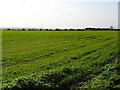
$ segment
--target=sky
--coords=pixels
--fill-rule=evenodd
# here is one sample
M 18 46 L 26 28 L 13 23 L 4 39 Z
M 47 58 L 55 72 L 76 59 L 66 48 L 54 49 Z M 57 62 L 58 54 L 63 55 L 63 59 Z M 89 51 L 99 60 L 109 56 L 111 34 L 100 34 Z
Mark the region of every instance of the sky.
M 0 27 L 25 27 L 44 28 L 76 28 L 95 27 L 108 27 L 112 26 L 116 28 L 118 27 L 118 1 L 120 0 L 0 0 Z

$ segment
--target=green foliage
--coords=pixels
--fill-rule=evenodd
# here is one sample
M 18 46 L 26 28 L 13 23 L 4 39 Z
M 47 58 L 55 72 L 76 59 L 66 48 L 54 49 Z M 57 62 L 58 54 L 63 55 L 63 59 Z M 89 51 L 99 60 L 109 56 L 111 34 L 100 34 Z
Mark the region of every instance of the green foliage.
M 118 32 L 116 31 L 81 31 L 73 31 L 69 32 L 61 31 L 62 32 L 56 31 L 3 31 L 3 63 L 2 61 L 3 71 L 2 75 L 3 77 L 2 81 L 3 83 L 2 88 L 5 90 L 17 90 L 21 89 L 30 90 L 52 90 L 50 89 L 59 90 L 63 89 L 65 90 L 74 89 L 97 88 L 105 89 L 120 88 L 120 82 L 119 84 L 120 78 L 120 65 L 117 57 L 118 55 Z

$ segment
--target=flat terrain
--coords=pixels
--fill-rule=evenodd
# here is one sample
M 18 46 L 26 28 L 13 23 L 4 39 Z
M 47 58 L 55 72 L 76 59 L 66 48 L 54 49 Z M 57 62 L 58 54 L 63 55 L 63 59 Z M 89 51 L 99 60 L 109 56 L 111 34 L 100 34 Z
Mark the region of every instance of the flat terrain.
M 3 74 L 3 83 L 2 87 L 5 89 L 10 88 L 8 89 L 16 90 L 19 88 L 27 88 L 27 90 L 31 89 L 32 90 L 57 89 L 63 89 L 67 90 L 77 88 L 81 89 L 86 88 L 100 88 L 104 89 L 119 88 L 120 86 L 120 79 L 119 70 L 120 66 L 118 63 L 118 57 L 117 59 L 118 51 L 118 32 L 116 31 L 4 31 L 2 32 L 3 38 L 3 58 L 2 62 L 3 70 L 2 76 Z

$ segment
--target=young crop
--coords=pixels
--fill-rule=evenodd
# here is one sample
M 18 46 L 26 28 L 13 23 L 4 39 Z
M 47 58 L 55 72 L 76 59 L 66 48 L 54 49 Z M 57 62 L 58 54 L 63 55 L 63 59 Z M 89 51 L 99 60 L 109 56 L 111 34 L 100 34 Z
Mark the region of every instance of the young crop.
M 69 32 L 63 31 L 10 31 L 3 31 L 3 57 L 2 64 L 3 68 L 2 79 L 2 89 L 5 90 L 24 90 L 22 89 L 29 90 L 59 90 L 86 89 L 84 88 L 91 89 L 98 88 L 98 90 L 101 88 L 101 90 L 107 89 L 120 88 L 120 66 L 118 58 L 117 58 L 119 53 L 118 50 L 118 32 L 116 31 L 67 31 Z

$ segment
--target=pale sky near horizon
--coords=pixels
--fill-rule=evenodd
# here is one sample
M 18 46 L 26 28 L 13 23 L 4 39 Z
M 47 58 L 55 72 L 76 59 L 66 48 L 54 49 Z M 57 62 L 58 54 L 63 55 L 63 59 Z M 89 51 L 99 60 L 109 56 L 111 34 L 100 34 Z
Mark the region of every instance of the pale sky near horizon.
M 0 27 L 26 27 L 45 28 L 76 28 L 95 27 L 110 27 L 111 25 L 117 28 L 118 26 L 118 1 L 120 0 L 0 0 Z

